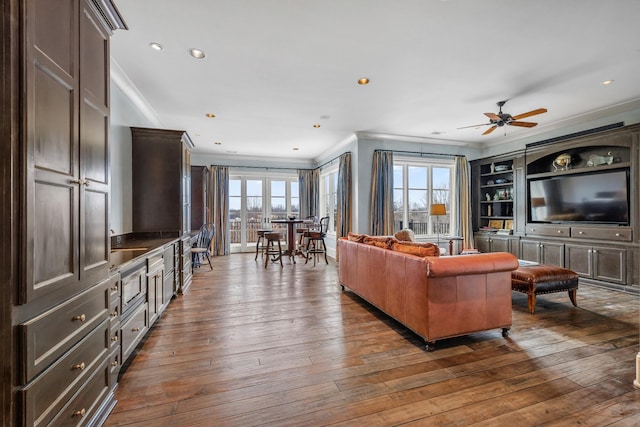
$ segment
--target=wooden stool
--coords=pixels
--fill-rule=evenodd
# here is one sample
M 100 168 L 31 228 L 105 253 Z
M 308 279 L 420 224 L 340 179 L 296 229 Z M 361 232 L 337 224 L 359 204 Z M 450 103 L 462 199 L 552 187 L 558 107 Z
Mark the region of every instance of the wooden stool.
M 265 269 L 267 266 L 270 259 L 273 263 L 279 260 L 281 268 L 283 266 L 282 259 L 282 249 L 280 240 L 281 236 L 280 233 L 274 232 L 264 233 L 264 239 L 266 240 L 265 249 Z
M 255 259 L 253 260 L 257 260 L 257 257 L 259 253 L 263 256 L 264 251 L 266 248 L 264 236 L 267 233 L 273 232 L 273 230 L 271 229 L 258 229 L 257 232 L 257 236 L 258 236 L 256 244 L 256 252 Z
M 541 264 L 528 265 L 524 264 L 512 272 L 512 290 L 527 294 L 528 298 L 528 307 L 531 314 L 535 314 L 536 296 L 541 294 L 567 291 L 572 304 L 577 307 L 578 274 L 571 270 L 556 266 Z
M 304 238 L 308 240 L 306 248 L 306 258 L 305 265 L 308 261 L 310 255 L 313 255 L 314 265 L 316 265 L 316 257 L 321 254 L 324 254 L 324 258 L 326 263 L 328 264 L 326 246 L 324 241 L 325 233 L 318 231 L 309 231 L 303 234 Z

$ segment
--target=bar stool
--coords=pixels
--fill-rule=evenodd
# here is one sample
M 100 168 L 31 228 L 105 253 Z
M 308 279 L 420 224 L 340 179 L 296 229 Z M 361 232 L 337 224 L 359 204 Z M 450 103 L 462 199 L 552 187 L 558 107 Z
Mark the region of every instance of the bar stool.
M 280 238 L 281 238 L 281 234 L 277 232 L 269 232 L 264 234 L 264 239 L 266 240 L 265 249 L 265 269 L 267 266 L 270 259 L 273 262 L 279 260 L 281 268 L 283 266 L 282 259 L 282 250 Z
M 271 229 L 258 229 L 257 232 L 257 236 L 258 236 L 256 244 L 256 254 L 254 260 L 257 260 L 258 254 L 263 255 L 264 251 L 266 248 L 265 239 L 264 237 L 266 233 L 270 233 L 274 231 Z
M 316 264 L 316 257 L 321 254 L 323 254 L 326 263 L 328 264 L 326 245 L 324 239 L 328 227 L 329 217 L 324 217 L 320 219 L 320 230 L 312 230 L 304 233 L 305 240 L 307 238 L 306 255 L 305 265 L 308 261 L 310 255 L 313 255 L 314 267 Z
M 296 254 L 303 255 L 304 244 L 305 240 L 304 233 L 309 232 L 314 225 L 316 221 L 316 216 L 308 216 L 304 218 L 303 226 L 296 228 L 296 234 L 298 235 L 296 239 L 297 243 Z

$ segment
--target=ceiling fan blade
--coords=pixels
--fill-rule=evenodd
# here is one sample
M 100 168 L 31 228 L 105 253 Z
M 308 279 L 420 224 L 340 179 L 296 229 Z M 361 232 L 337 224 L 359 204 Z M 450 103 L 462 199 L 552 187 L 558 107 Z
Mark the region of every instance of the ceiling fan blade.
M 518 120 L 535 115 L 541 114 L 547 112 L 547 109 L 543 108 L 539 108 L 539 109 L 534 110 L 524 113 L 514 116 L 513 117 L 514 120 Z
M 495 121 L 500 121 L 502 120 L 501 117 L 494 113 L 484 113 L 490 120 Z
M 529 128 L 533 127 L 537 125 L 537 123 L 531 122 L 514 121 L 507 123 L 510 125 Z
M 493 126 L 481 134 L 483 135 L 487 135 L 494 131 L 497 127 L 495 124 L 494 126 Z
M 474 128 L 478 128 L 476 127 L 491 125 L 491 123 L 484 123 L 482 124 L 473 125 L 469 126 L 461 127 L 457 128 L 457 129 Z

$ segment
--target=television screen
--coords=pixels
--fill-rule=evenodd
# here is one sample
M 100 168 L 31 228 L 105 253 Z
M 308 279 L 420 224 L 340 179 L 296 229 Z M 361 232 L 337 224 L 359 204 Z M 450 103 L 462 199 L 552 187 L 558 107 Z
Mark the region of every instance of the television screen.
M 529 180 L 529 222 L 579 222 L 629 225 L 629 200 L 628 196 L 629 174 L 628 169 L 576 175 L 568 175 Z

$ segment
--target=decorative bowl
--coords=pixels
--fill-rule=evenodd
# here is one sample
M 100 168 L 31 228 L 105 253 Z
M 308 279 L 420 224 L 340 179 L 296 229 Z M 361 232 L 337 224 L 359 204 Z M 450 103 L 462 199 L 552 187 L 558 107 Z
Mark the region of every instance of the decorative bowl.
M 494 169 L 494 171 L 499 172 L 501 172 L 509 170 L 509 166 L 507 165 L 496 165 Z

